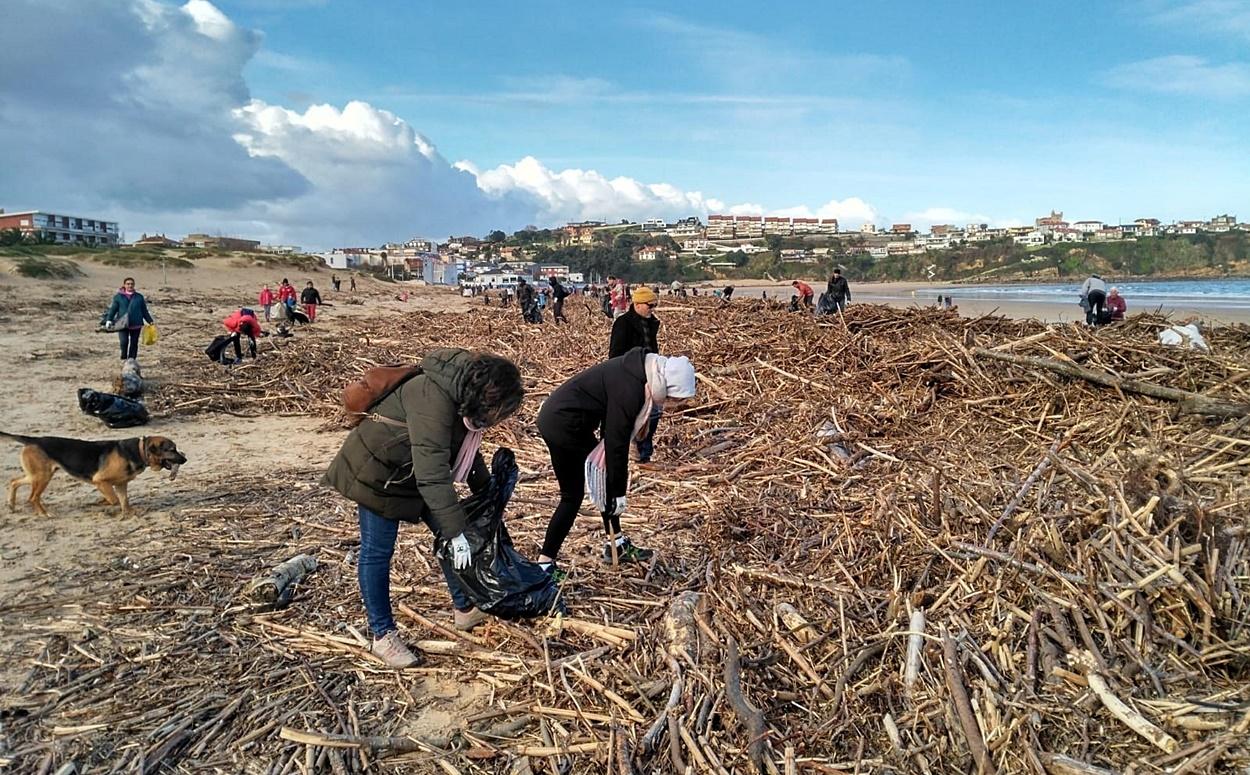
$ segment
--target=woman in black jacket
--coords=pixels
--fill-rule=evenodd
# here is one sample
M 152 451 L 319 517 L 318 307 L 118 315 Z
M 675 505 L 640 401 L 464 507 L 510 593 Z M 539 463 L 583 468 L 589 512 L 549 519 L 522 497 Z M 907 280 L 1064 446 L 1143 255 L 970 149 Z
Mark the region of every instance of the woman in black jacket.
M 536 422 L 551 455 L 553 470 L 560 487 L 560 499 L 546 532 L 540 563 L 555 574 L 554 562 L 585 497 L 587 468 L 592 469 L 591 496 L 600 510 L 609 540 L 603 550 L 604 561 L 639 562 L 648 560 L 654 552 L 635 546 L 620 533 L 620 517 L 626 509 L 630 441 L 644 431 L 653 408 L 695 396 L 695 369 L 687 357 L 662 357 L 637 347 L 623 355 L 584 370 L 556 389 L 542 405 Z

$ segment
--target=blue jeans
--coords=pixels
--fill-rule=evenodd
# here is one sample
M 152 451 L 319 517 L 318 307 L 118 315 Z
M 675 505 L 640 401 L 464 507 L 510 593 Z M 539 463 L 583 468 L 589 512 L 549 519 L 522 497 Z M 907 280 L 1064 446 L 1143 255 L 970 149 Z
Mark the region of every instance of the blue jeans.
M 653 407 L 648 421 L 647 432 L 644 438 L 635 442 L 640 462 L 648 462 L 653 454 L 653 441 L 658 425 L 659 420 L 662 414 L 662 409 L 657 407 Z
M 397 629 L 393 616 L 390 595 L 390 566 L 396 543 L 400 521 L 385 518 L 358 504 L 358 511 L 361 540 L 358 563 L 358 577 L 369 626 L 375 637 L 381 637 Z M 445 576 L 455 607 L 459 610 L 468 610 L 475 607 L 455 577 L 445 571 Z

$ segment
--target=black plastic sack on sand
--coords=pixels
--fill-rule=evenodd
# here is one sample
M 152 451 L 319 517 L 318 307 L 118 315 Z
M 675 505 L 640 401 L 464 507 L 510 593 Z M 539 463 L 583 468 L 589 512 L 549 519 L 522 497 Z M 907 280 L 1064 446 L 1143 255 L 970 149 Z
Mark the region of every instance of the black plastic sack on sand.
M 210 361 L 217 362 L 221 362 L 221 356 L 229 344 L 231 339 L 231 335 L 225 334 L 216 336 L 204 352 L 208 357 Z
M 436 539 L 436 554 L 445 573 L 457 579 L 478 608 L 492 615 L 506 619 L 528 618 L 566 612 L 557 583 L 538 564 L 522 557 L 514 548 L 503 519 L 504 512 L 514 490 L 519 474 L 513 451 L 500 447 L 493 456 L 491 483 L 487 489 L 462 501 L 467 517 L 464 534 L 472 550 L 473 564 L 460 572 L 453 568 L 448 540 Z
M 79 388 L 78 393 L 78 400 L 81 411 L 99 418 L 110 428 L 121 428 L 132 427 L 146 424 L 150 416 L 143 403 L 113 394 L 100 392 L 86 388 Z

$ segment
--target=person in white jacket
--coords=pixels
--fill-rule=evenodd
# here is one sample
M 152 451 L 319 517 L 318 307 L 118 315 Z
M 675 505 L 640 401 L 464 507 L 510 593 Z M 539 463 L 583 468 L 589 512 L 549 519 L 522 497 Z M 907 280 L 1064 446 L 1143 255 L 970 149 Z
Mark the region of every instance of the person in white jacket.
M 1084 283 L 1081 288 L 1081 305 L 1086 311 L 1086 324 L 1091 325 L 1096 325 L 1103 314 L 1107 296 L 1107 285 L 1100 275 L 1092 274 Z

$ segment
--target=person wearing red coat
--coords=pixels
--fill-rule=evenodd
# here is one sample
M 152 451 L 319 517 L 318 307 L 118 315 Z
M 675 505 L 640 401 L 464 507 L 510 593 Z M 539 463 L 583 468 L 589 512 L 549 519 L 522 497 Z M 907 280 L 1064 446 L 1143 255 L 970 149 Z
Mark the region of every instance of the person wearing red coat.
M 289 282 L 287 278 L 283 278 L 278 290 L 278 299 L 279 303 L 286 304 L 288 300 L 295 301 L 297 297 L 296 289 Z
M 265 284 L 262 289 L 259 295 L 258 300 L 259 305 L 264 309 L 264 318 L 266 322 L 271 321 L 271 309 L 277 298 L 276 294 L 271 290 L 268 284 Z
M 810 309 L 813 305 L 814 291 L 810 285 L 800 280 L 795 280 L 791 284 L 796 290 L 800 302 L 805 308 Z
M 241 308 L 222 320 L 222 324 L 231 335 L 229 344 L 233 344 L 236 362 L 242 361 L 241 342 L 241 336 L 247 336 L 249 340 L 249 353 L 254 360 L 257 355 L 257 346 L 256 339 L 264 334 L 253 310 L 246 308 Z

